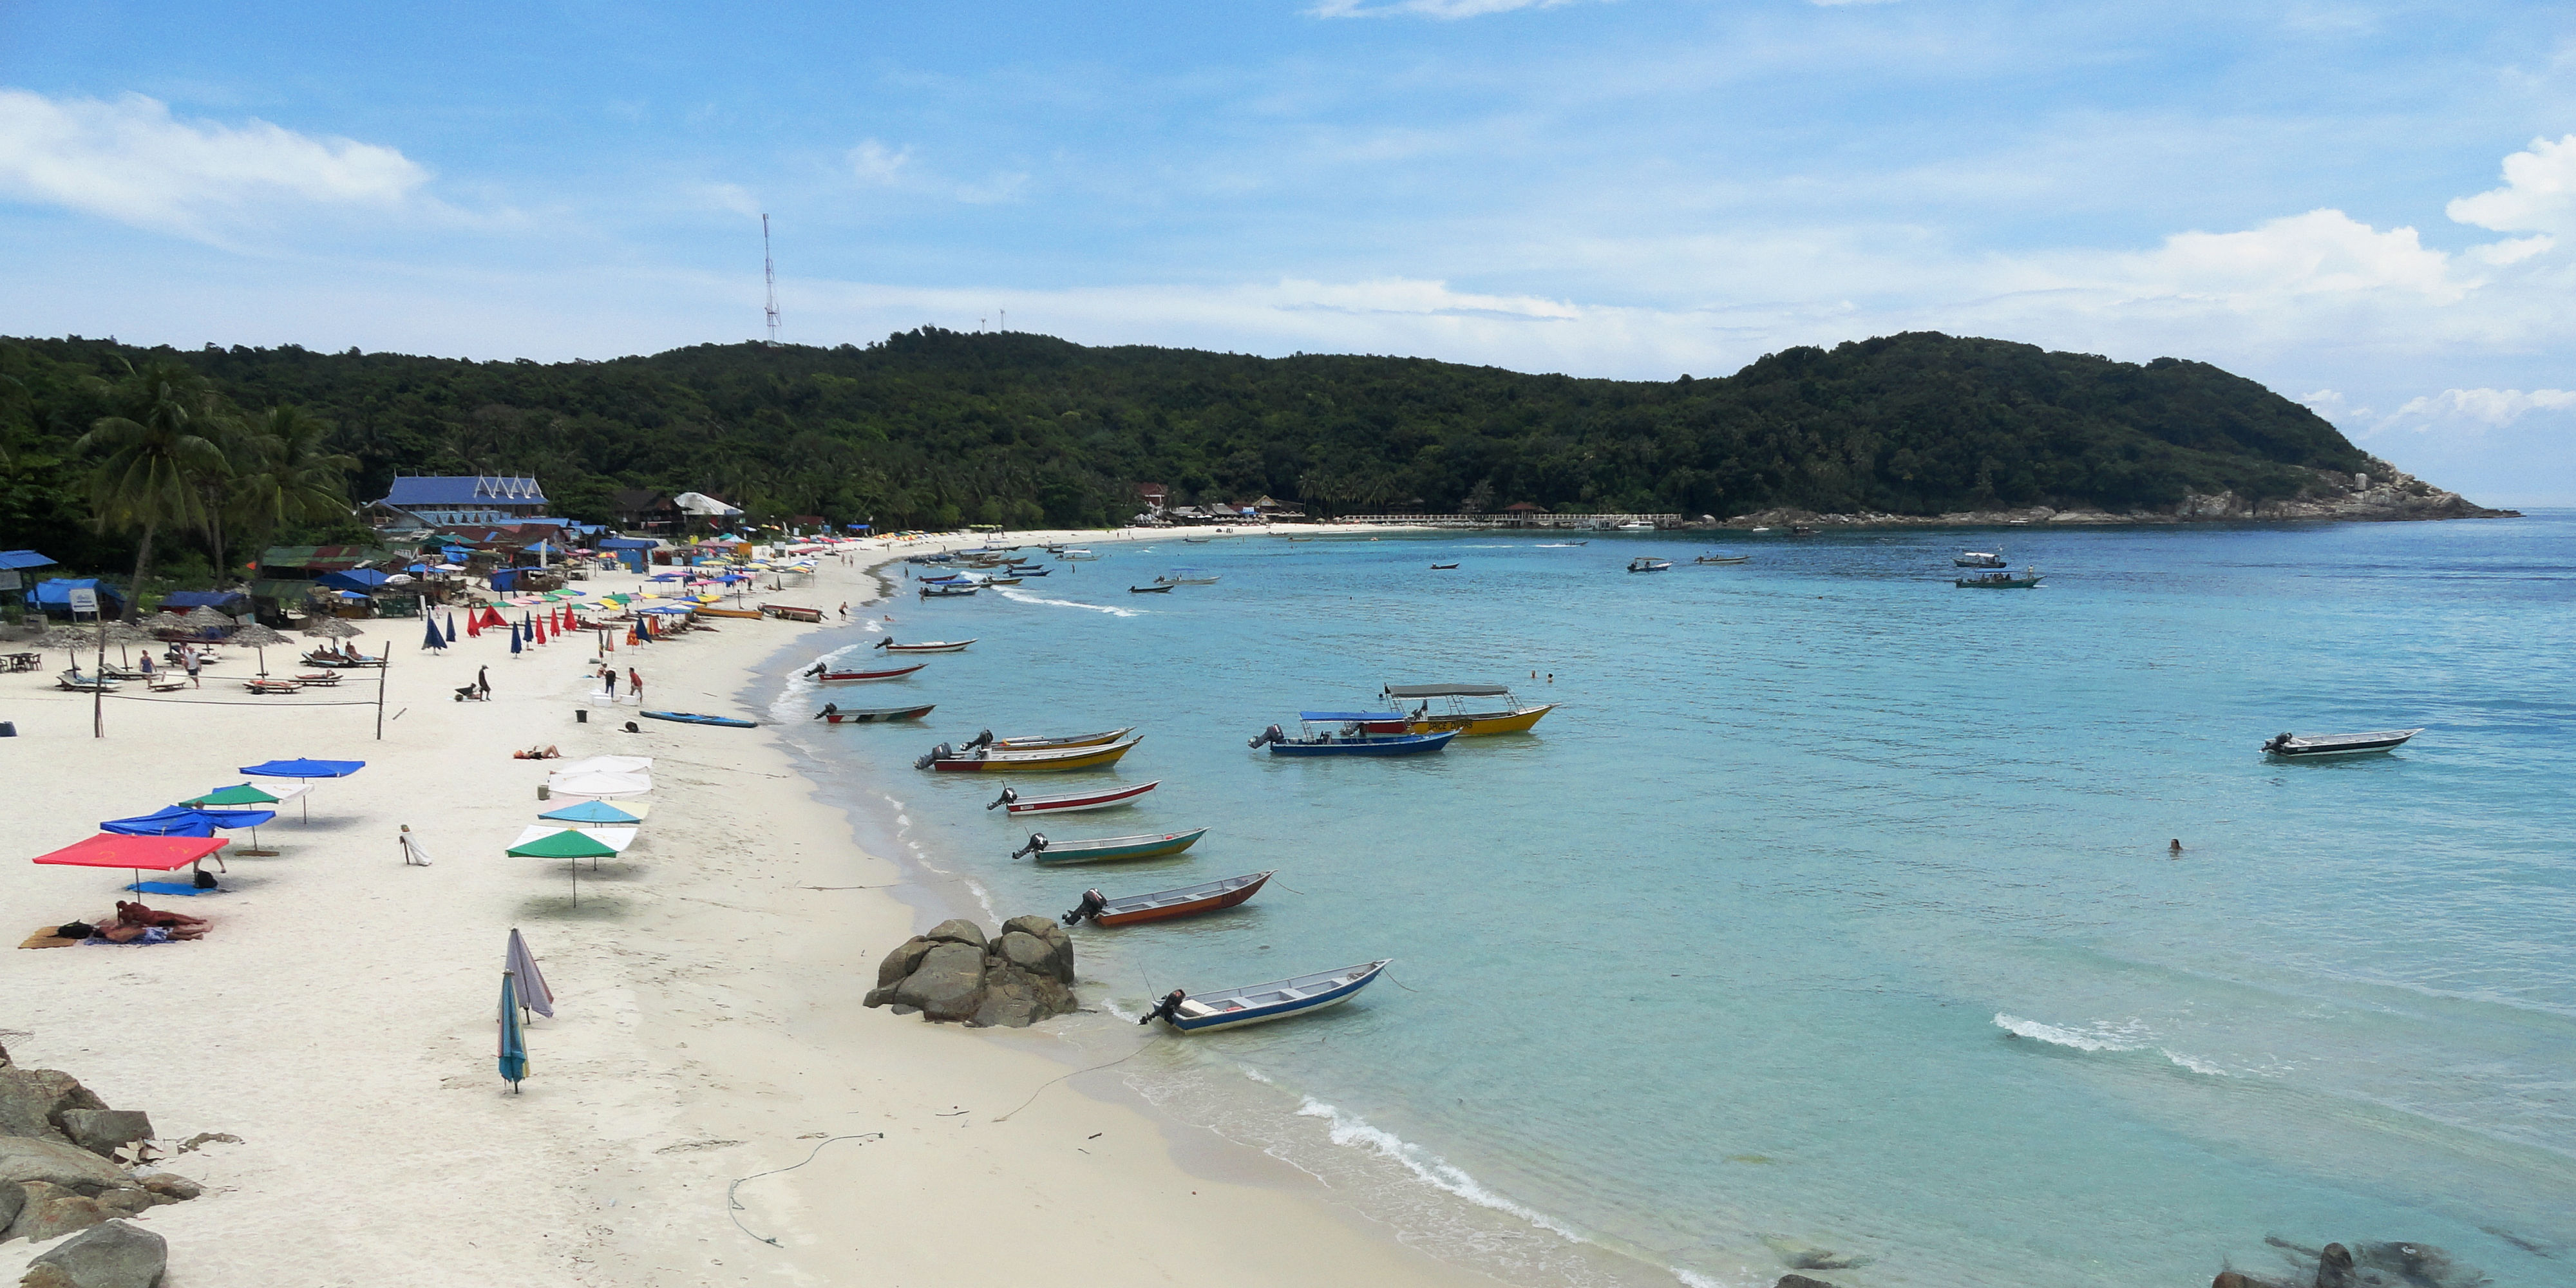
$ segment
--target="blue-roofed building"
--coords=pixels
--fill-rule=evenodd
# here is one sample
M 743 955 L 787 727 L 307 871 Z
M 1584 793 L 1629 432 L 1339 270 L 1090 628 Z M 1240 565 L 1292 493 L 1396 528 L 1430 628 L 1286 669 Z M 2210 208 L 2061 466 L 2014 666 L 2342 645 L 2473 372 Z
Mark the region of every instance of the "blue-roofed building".
M 429 527 L 485 523 L 517 523 L 543 515 L 549 504 L 536 480 L 526 476 L 404 476 L 394 479 L 388 496 L 371 504 L 380 526 Z

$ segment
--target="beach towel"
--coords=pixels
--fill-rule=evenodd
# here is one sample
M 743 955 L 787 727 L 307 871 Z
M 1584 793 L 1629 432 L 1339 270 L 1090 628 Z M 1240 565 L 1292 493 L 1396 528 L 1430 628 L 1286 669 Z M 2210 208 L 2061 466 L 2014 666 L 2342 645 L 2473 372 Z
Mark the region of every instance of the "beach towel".
M 194 896 L 222 892 L 216 887 L 200 888 L 192 884 L 170 882 L 138 881 L 123 888 L 131 892 L 186 896 Z
M 400 834 L 400 841 L 406 865 L 430 866 L 432 861 L 430 857 L 415 835 L 406 830 Z
M 49 926 L 40 928 L 18 946 L 23 949 L 37 949 L 77 945 L 81 940 L 62 936 L 58 933 L 59 927 Z

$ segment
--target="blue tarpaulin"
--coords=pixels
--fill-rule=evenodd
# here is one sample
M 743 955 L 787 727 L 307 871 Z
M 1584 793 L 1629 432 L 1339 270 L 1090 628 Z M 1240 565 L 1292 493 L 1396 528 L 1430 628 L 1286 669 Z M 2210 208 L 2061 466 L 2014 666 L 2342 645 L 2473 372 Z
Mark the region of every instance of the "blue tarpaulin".
M 276 815 L 271 811 L 243 810 L 202 810 L 184 806 L 170 806 L 151 814 L 100 822 L 100 831 L 119 835 L 211 837 L 215 830 L 257 827 L 270 822 Z
M 371 591 L 387 584 L 390 579 L 388 574 L 370 569 L 352 569 L 326 573 L 315 579 L 320 584 L 347 591 L 362 592 Z
M 123 595 L 94 578 L 74 579 L 56 578 L 37 583 L 32 594 L 32 602 L 46 609 L 68 612 L 71 590 L 86 589 L 97 591 L 101 613 L 108 615 L 122 613 Z
M 17 570 L 54 566 L 56 561 L 33 550 L 0 551 L 0 569 Z

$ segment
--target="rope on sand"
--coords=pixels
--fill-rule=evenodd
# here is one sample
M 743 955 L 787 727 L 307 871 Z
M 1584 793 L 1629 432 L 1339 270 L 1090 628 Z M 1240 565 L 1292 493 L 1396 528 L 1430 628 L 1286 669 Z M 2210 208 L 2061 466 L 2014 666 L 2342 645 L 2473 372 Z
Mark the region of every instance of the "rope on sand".
M 1005 1122 L 1017 1113 L 1029 1107 L 1044 1090 L 1068 1078 L 1114 1066 L 1142 1053 L 1145 1047 L 1141 1045 L 1136 1049 L 1117 1059 L 1084 1069 L 1077 1070 L 1061 1075 L 1042 1084 L 1014 1109 L 988 1121 L 994 1123 Z
M 776 1237 L 758 1235 L 743 1225 L 739 1213 L 746 1210 L 735 1197 L 735 1192 L 740 1185 L 750 1180 L 794 1170 L 810 1163 L 823 1147 L 843 1139 L 880 1140 L 885 1136 L 880 1131 L 830 1137 L 817 1143 L 806 1159 L 796 1164 L 736 1179 L 728 1186 L 727 1199 L 729 1214 L 739 1229 L 759 1241 L 775 1247 L 784 1247 Z

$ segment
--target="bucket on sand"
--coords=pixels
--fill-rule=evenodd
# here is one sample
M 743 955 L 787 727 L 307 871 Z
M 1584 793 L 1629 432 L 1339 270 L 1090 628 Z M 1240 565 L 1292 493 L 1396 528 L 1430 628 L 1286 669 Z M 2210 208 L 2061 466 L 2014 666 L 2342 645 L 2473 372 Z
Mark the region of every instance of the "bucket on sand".
M 588 711 L 584 708 L 577 708 L 575 714 L 577 723 L 588 723 Z

